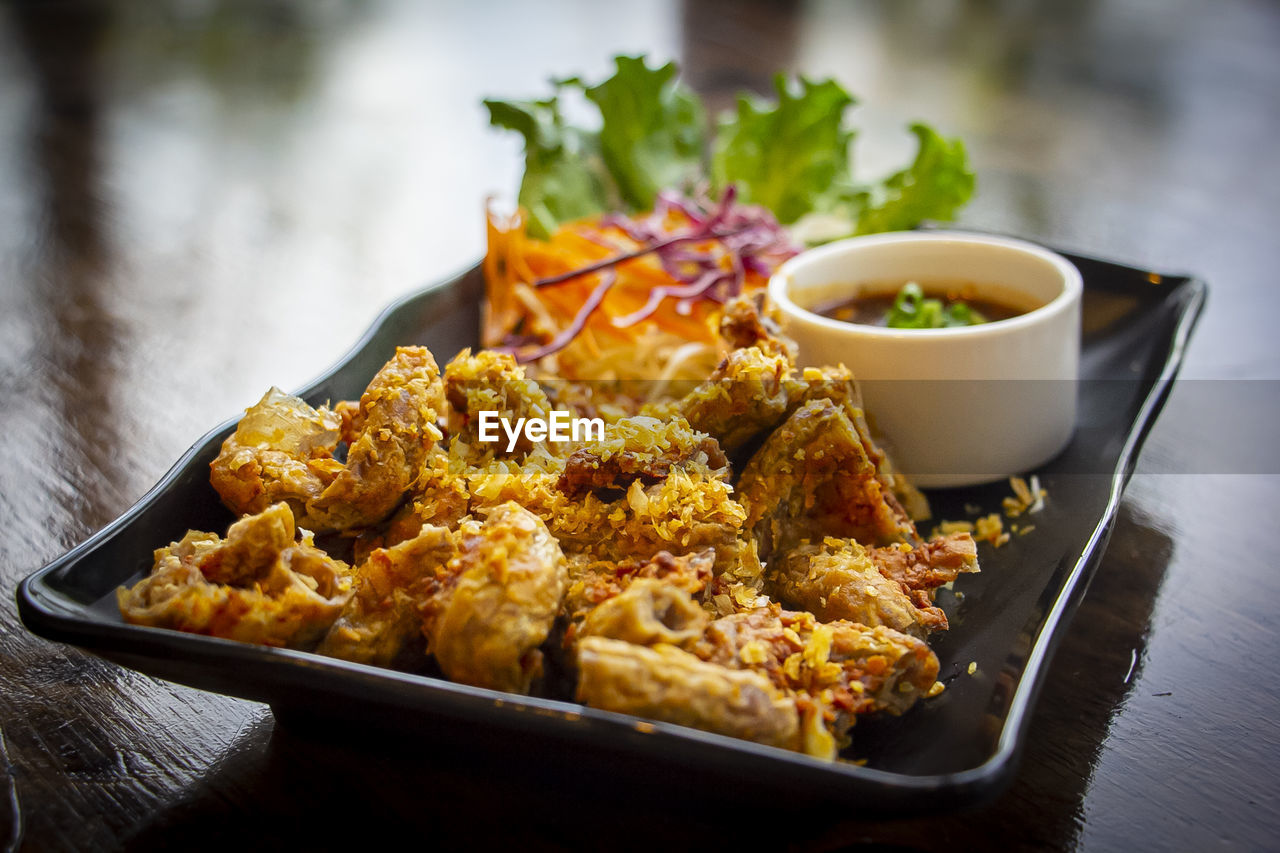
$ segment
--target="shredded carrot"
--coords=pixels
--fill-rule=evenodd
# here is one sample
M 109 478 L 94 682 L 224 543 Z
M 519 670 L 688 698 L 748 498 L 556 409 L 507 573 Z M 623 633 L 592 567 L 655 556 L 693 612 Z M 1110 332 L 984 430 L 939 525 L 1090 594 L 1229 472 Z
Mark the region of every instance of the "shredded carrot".
M 668 360 L 677 353 L 692 372 L 704 371 L 719 358 L 716 330 L 720 309 L 718 297 L 703 298 L 698 284 L 675 278 L 669 270 L 687 257 L 711 272 L 702 277 L 737 281 L 744 293 L 764 288 L 768 270 L 746 269 L 721 242 L 730 230 L 697 240 L 699 223 L 675 205 L 635 221 L 661 236 L 646 243 L 628 223 L 619 224 L 614 216 L 566 222 L 545 241 L 529 237 L 522 212 L 507 217 L 487 209 L 488 250 L 484 263 L 487 296 L 482 338 L 486 347 L 504 347 L 529 356 L 553 355 L 556 373 L 577 378 L 654 378 L 668 375 Z M 705 358 L 689 350 L 689 343 L 706 347 Z M 727 195 L 722 209 L 728 209 L 733 196 Z

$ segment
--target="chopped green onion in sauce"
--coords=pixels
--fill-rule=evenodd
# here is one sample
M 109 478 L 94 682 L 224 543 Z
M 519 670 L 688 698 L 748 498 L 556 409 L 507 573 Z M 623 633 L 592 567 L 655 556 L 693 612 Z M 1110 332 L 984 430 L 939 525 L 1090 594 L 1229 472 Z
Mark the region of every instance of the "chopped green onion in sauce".
M 1024 309 L 993 300 L 976 296 L 972 285 L 949 287 L 936 291 L 926 291 L 918 282 L 909 282 L 897 290 L 874 291 L 816 306 L 814 311 L 830 318 L 852 323 L 900 329 L 931 329 L 965 327 L 1006 319 L 1025 313 Z

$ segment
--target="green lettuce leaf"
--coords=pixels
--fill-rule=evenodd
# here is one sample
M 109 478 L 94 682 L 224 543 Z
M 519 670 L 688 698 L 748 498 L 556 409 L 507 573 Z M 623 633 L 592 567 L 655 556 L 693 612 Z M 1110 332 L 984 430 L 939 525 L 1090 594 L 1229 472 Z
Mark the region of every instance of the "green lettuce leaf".
M 890 176 L 880 185 L 867 190 L 861 195 L 862 205 L 856 216 L 856 234 L 865 234 L 913 228 L 926 219 L 949 220 L 972 196 L 975 186 L 975 176 L 968 166 L 965 149 L 960 139 L 947 140 L 930 127 L 920 122 L 909 126 L 918 141 L 917 153 L 911 166 Z
M 745 96 L 738 99 L 737 111 L 719 125 L 711 166 L 712 185 L 718 190 L 732 183 L 737 185 L 740 199 L 767 207 L 784 224 L 792 223 L 808 212 L 830 205 L 850 190 L 850 145 L 854 134 L 844 128 L 844 113 L 855 100 L 834 80 L 814 82 L 800 76 L 798 90 L 793 89 L 782 74 L 774 79 L 778 97 L 776 104 L 764 104 Z
M 529 214 L 528 230 L 532 236 L 545 239 L 563 222 L 600 213 L 608 205 L 611 179 L 599 154 L 599 140 L 597 134 L 566 124 L 561 114 L 558 96 L 536 101 L 505 101 L 490 99 L 484 101 L 493 126 L 515 131 L 523 136 L 525 143 L 525 169 L 517 201 Z
M 701 176 L 705 137 L 705 114 L 699 97 L 676 81 L 677 66 L 672 62 L 655 69 L 648 68 L 644 57 L 616 56 L 616 73 L 600 84 L 584 88 L 585 96 L 598 107 L 601 116 L 600 147 L 604 161 L 623 201 L 634 211 L 651 208 L 659 191 L 666 189 L 687 189 Z
M 878 184 L 859 186 L 852 180 L 850 148 L 854 135 L 843 120 L 855 99 L 834 80 L 812 81 L 801 76 L 793 85 L 781 74 L 775 79 L 776 103 L 741 96 L 736 110 L 718 123 L 708 162 L 705 114 L 699 97 L 678 83 L 674 62 L 650 69 L 644 57 L 616 56 L 614 75 L 592 86 L 576 78 L 554 81 L 551 98 L 532 101 L 486 100 L 491 125 L 520 133 L 525 143 L 525 170 L 517 200 L 528 211 L 530 235 L 545 238 L 563 222 L 606 212 L 649 210 L 662 189 L 689 191 L 697 181 L 709 179 L 715 193 L 734 183 L 739 200 L 768 207 L 782 224 L 792 224 L 813 243 L 850 235 L 913 228 L 925 219 L 948 220 L 973 194 L 974 182 L 961 141 L 946 139 L 924 123 L 910 126 L 919 144 L 913 163 Z M 582 97 L 600 113 L 598 130 L 569 124 L 563 116 L 560 97 L 569 92 Z

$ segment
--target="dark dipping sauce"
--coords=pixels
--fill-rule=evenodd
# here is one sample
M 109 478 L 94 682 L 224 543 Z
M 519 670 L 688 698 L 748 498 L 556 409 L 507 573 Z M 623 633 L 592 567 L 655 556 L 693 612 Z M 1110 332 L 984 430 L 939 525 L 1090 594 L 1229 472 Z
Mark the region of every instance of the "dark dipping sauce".
M 874 326 L 887 327 L 889 314 L 902 285 L 884 287 L 876 285 L 855 296 L 819 302 L 810 310 L 825 317 L 845 322 Z M 980 315 L 987 323 L 1011 318 L 1032 311 L 1034 306 L 1021 307 L 980 296 L 976 285 L 966 284 L 942 287 L 931 285 L 923 286 L 925 298 L 942 300 L 946 309 L 961 302 Z

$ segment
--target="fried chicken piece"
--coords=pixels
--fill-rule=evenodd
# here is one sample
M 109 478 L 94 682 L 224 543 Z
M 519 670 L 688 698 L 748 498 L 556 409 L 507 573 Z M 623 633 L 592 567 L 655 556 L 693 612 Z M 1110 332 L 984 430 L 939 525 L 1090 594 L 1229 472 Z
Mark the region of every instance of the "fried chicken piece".
M 821 621 L 847 620 L 869 626 L 883 625 L 923 639 L 929 631 L 946 627 L 946 617 L 939 608 L 917 604 L 898 582 L 884 576 L 863 547 L 854 541 L 827 538 L 820 544 L 805 544 L 770 562 L 766 591 L 788 606 L 811 612 Z M 884 551 L 896 551 L 897 546 L 890 546 Z
M 425 528 L 417 535 L 392 547 L 376 549 L 355 571 L 354 591 L 339 617 L 316 650 L 319 654 L 382 667 L 388 667 L 409 641 L 421 634 L 422 622 L 420 610 L 440 587 L 442 570 L 455 551 L 454 535 L 447 528 L 430 526 Z
M 341 440 L 349 445 L 355 442 L 364 428 L 365 416 L 359 401 L 341 400 L 333 405 L 333 412 L 340 420 L 340 432 Z
M 232 524 L 224 539 L 212 533 L 189 531 L 184 538 L 156 551 L 153 572 L 129 589 L 119 588 L 116 601 L 125 620 L 132 624 L 161 627 L 264 645 L 310 649 L 338 617 L 350 595 L 351 582 L 347 566 L 305 541 L 296 543 L 293 513 L 282 501 Z
M 666 422 L 647 416 L 626 417 L 605 427 L 604 438 L 577 448 L 568 457 L 557 487 L 569 497 L 576 498 L 586 493 L 607 490 L 627 490 L 635 481 L 649 487 L 666 478 L 674 467 L 694 472 L 700 476 L 728 479 L 728 462 L 715 439 L 694 429 L 681 417 Z
M 829 660 L 842 666 L 841 683 L 845 679 L 862 684 L 861 703 L 855 703 L 854 712 L 861 713 L 876 711 L 900 716 L 935 685 L 939 667 L 937 657 L 924 641 L 883 626 L 869 627 L 841 620 L 825 624 L 832 630 Z M 813 637 L 817 637 L 823 626 L 819 623 L 812 625 Z M 811 622 L 812 614 L 802 614 L 798 622 Z M 815 676 L 824 675 L 815 670 Z
M 473 355 L 469 348 L 463 350 L 446 366 L 444 374 L 445 395 L 449 404 L 448 423 L 450 434 L 470 447 L 475 455 L 483 455 L 486 451 L 499 456 L 513 455 L 520 456 L 531 450 L 532 444 L 522 431 L 511 454 L 507 453 L 508 438 L 501 433 L 497 442 L 480 442 L 479 437 L 479 420 L 481 411 L 490 411 L 514 426 L 523 418 L 548 418 L 552 409 L 551 403 L 537 382 L 526 377 L 525 371 L 510 354 L 485 349 Z
M 211 483 L 228 507 L 239 514 L 257 513 L 276 501 L 287 501 L 298 524 L 317 533 L 375 524 L 394 510 L 404 496 L 427 450 L 441 435 L 435 424 L 442 391 L 434 359 L 424 347 L 402 347 L 374 378 L 354 413 L 350 403 L 339 403 L 339 412 L 314 407 L 273 387 L 256 406 L 250 407 L 211 465 Z M 345 465 L 332 457 L 341 439 L 351 441 Z
M 596 560 L 578 554 L 569 560 L 569 582 L 562 609 L 567 621 L 566 642 L 572 641 L 578 628 L 588 613 L 602 603 L 622 593 L 639 580 L 655 580 L 693 596 L 701 594 L 711 579 L 716 555 L 713 549 L 705 549 L 677 557 L 666 551 L 660 551 L 648 560 L 626 559 L 617 562 Z
M 789 413 L 787 380 L 792 375 L 796 357 L 796 343 L 780 334 L 777 312 L 766 307 L 763 294 L 739 296 L 727 302 L 722 310 L 718 332 L 730 350 L 708 378 L 676 400 L 650 403 L 641 411 L 662 418 L 675 414 L 683 415 L 694 428 L 714 436 L 726 453 L 731 454 L 774 429 Z
M 913 524 L 881 480 L 852 421 L 843 408 L 825 399 L 806 402 L 777 429 L 751 459 L 738 482 L 739 497 L 747 513 L 746 527 L 759 544 L 759 553 L 766 561 L 776 553 L 785 553 L 804 539 L 814 540 L 829 535 L 877 544 L 919 541 Z
M 961 573 L 979 572 L 976 544 L 969 532 L 960 532 L 934 538 L 912 548 L 904 544 L 871 549 L 866 553 L 881 575 L 897 583 L 914 604 L 918 614 L 926 617 L 925 626 L 929 630 L 945 630 L 948 626 L 947 617 L 940 608 L 933 606 L 934 596 L 937 588 L 953 581 Z
M 783 357 L 788 364 L 794 364 L 797 356 L 797 344 L 781 332 L 781 318 L 776 308 L 767 302 L 767 298 L 762 291 L 755 294 L 744 294 L 729 300 L 724 304 L 718 329 L 719 336 L 733 349 L 758 348 L 767 355 Z
M 544 447 L 536 447 L 522 459 L 490 455 L 477 458 L 465 440 L 459 441 L 455 438 L 447 447 L 436 446 L 428 455 L 420 469 L 411 500 L 389 520 L 383 535 L 384 544 L 393 544 L 413 536 L 426 525 L 456 527 L 466 518 L 510 501 L 520 504 L 549 522 L 569 503 L 555 487 L 563 472 L 565 459 L 550 455 Z
M 578 646 L 578 701 L 591 707 L 689 727 L 787 749 L 800 748 L 799 715 L 795 703 L 760 674 L 711 664 L 673 646 L 645 647 L 603 637 L 584 637 Z
M 768 675 L 778 686 L 817 696 L 822 690 L 834 689 L 837 706 L 854 713 L 885 712 L 899 715 L 932 687 L 938 672 L 938 660 L 924 641 L 884 626 L 871 627 L 844 620 L 821 623 L 812 613 L 784 610 L 775 605 L 714 620 L 693 650 L 700 658 L 728 666 L 753 668 Z
M 198 561 L 200 570 L 210 583 L 249 586 L 269 570 L 283 551 L 294 543 L 295 529 L 293 517 L 284 504 L 275 504 L 258 514 L 244 517 L 230 526 L 225 537 L 217 547 L 203 554 Z
M 951 582 L 960 574 L 979 571 L 976 545 L 970 532 L 958 532 L 936 537 L 909 549 L 900 545 L 869 549 L 869 556 L 883 575 L 901 584 L 903 588 L 915 591 L 932 590 Z
M 443 589 L 423 610 L 429 648 L 447 677 L 466 684 L 517 693 L 527 693 L 543 667 L 539 647 L 546 640 L 561 604 L 567 581 L 566 559 L 540 518 L 511 501 L 490 510 L 483 523 L 464 530 L 459 552 L 449 563 Z
M 878 711 L 900 715 L 932 688 L 938 673 L 938 659 L 923 641 L 884 626 L 871 627 L 842 620 L 822 624 L 810 613 L 781 610 L 776 605 L 714 620 L 692 652 L 702 659 L 728 667 L 751 669 L 767 676 L 778 688 L 795 697 L 805 719 L 804 751 L 820 757 L 832 758 L 858 715 Z
M 869 459 L 876 468 L 878 478 L 902 506 L 910 518 L 917 521 L 926 519 L 931 515 L 926 497 L 898 471 L 885 451 L 874 439 L 864 411 L 860 389 L 851 372 L 843 365 L 818 367 L 808 367 L 786 381 L 789 415 L 806 403 L 815 400 L 826 399 L 843 408 L 857 432 Z
M 564 462 L 550 492 L 544 490 L 545 478 L 555 470 L 551 461 L 540 472 L 521 471 L 516 479 L 497 469 L 494 476 L 506 485 L 514 479 L 525 496 L 518 501 L 543 518 L 567 552 L 614 563 L 630 557 L 644 561 L 662 551 L 681 553 L 715 547 L 718 569 L 735 563 L 740 550 L 739 535 L 746 512 L 732 497 L 727 464 L 713 439 L 690 429 L 682 417 L 666 423 L 639 415 L 606 426 L 604 441 L 592 443 Z
M 700 638 L 709 620 L 707 613 L 685 590 L 657 579 L 639 578 L 617 595 L 604 601 L 587 614 L 578 632 L 579 637 L 600 636 L 646 646 L 665 644 L 678 647 L 688 647 Z
M 396 509 L 415 480 L 422 463 L 434 443 L 442 437 L 436 423 L 442 405 L 442 385 L 435 360 L 425 347 L 398 347 L 393 358 L 378 371 L 360 400 L 360 411 L 364 419 L 357 437 L 348 449 L 347 462 L 321 495 L 307 503 L 307 517 L 321 530 L 341 530 L 372 525 L 382 521 Z
M 471 512 L 472 499 L 466 475 L 453 470 L 449 450 L 437 444 L 426 456 L 416 478 L 410 499 L 390 517 L 381 533 L 380 544 L 389 547 L 412 538 L 427 526 L 439 526 L 454 528 Z
M 248 409 L 235 430 L 224 442 L 218 456 L 210 465 L 211 483 L 227 507 L 239 515 L 259 513 L 278 501 L 286 501 L 301 524 L 307 525 L 306 504 L 321 494 L 342 466 L 332 458 L 340 439 L 341 417 L 323 407 L 317 409 L 273 386 L 255 406 Z
M 646 560 L 662 551 L 681 552 L 714 548 L 717 572 L 739 564 L 745 545 L 739 539 L 746 513 L 733 496 L 733 488 L 721 479 L 698 476 L 678 467 L 659 482 L 646 488 L 639 481 L 633 482 L 624 495 L 614 500 L 603 500 L 594 493 L 588 493 L 578 502 L 564 499 L 536 508 L 567 552 L 614 562 L 630 557 Z
M 769 354 L 754 345 L 730 352 L 707 380 L 696 387 L 677 402 L 673 409 L 687 419 L 692 428 L 714 436 L 727 453 L 731 453 L 776 427 L 788 413 L 788 398 L 786 380 L 791 371 L 791 362 L 783 355 Z

